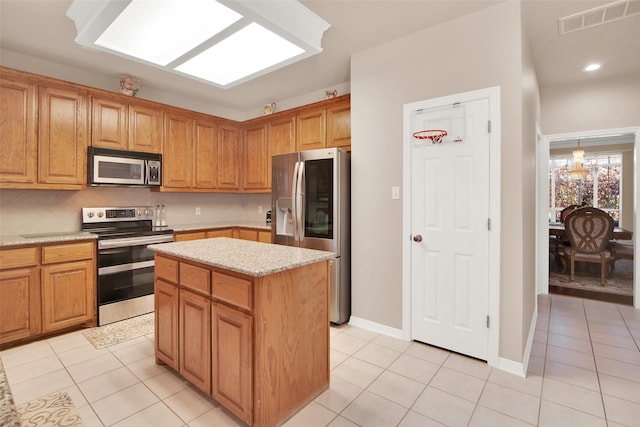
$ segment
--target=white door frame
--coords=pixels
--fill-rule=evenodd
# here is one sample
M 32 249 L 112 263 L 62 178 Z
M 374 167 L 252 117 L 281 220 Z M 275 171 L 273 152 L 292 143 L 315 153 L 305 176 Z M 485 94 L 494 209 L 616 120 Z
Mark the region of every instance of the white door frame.
M 549 151 L 551 141 L 565 139 L 573 139 L 602 136 L 622 133 L 635 135 L 634 146 L 634 172 L 633 177 L 636 194 L 640 188 L 640 173 L 638 169 L 638 158 L 640 146 L 640 127 L 629 127 L 625 128 L 619 128 L 567 133 L 544 135 L 540 148 Z M 536 266 L 538 270 L 536 275 L 538 279 L 537 288 L 539 294 L 548 294 L 549 290 L 548 273 L 548 262 L 543 262 L 541 258 L 548 257 L 548 220 L 546 215 L 542 218 L 536 218 L 537 229 L 536 242 Z M 538 153 L 536 160 L 536 169 L 537 173 L 536 182 L 541 183 L 544 179 L 544 191 L 537 191 L 536 210 L 539 213 L 548 209 L 547 202 L 549 188 L 547 180 L 548 174 L 548 153 L 546 159 Z M 634 308 L 640 308 L 640 279 L 637 274 L 640 270 L 639 250 L 637 236 L 635 240 L 634 267 Z M 640 225 L 640 203 L 638 197 L 634 197 L 634 232 L 636 236 Z
M 500 166 L 501 140 L 500 97 L 500 87 L 492 87 L 483 89 L 426 100 L 420 103 L 425 108 L 434 108 L 452 104 L 458 102 L 462 103 L 482 99 L 489 99 L 489 116 L 491 123 L 491 132 L 489 136 L 489 157 L 490 161 L 489 184 L 490 198 L 489 205 L 491 228 L 489 236 L 489 271 L 488 286 L 489 290 L 488 307 L 490 322 L 488 338 L 487 363 L 491 366 L 498 366 L 499 362 L 500 262 L 500 188 L 501 170 Z M 404 109 L 403 136 L 403 193 L 410 196 L 405 196 L 403 202 L 403 244 L 402 267 L 402 338 L 411 341 L 411 251 L 412 245 L 411 236 L 411 198 L 412 190 L 411 179 L 412 175 L 411 164 L 411 136 L 409 118 L 410 104 L 405 104 Z

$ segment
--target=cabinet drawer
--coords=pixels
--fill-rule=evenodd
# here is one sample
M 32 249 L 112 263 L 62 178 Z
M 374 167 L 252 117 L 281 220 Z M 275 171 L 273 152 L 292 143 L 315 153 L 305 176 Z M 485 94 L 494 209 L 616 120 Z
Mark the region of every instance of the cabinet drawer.
M 178 261 L 173 260 L 157 255 L 156 254 L 155 259 L 154 270 L 156 277 L 164 279 L 172 283 L 177 284 L 178 282 Z
M 209 295 L 211 294 L 210 277 L 210 271 L 206 269 L 181 262 L 179 274 L 180 276 L 180 287 L 189 289 Z
M 29 247 L 31 248 L 11 249 L 0 251 L 0 269 L 7 269 L 21 267 L 32 266 L 37 265 L 38 259 L 38 247 Z
M 221 273 L 214 272 L 213 274 L 212 293 L 213 297 L 239 307 L 251 310 L 252 308 L 252 295 L 251 291 L 253 282 Z
M 44 246 L 42 249 L 42 264 L 49 264 L 72 261 L 91 259 L 93 258 L 95 253 L 94 242 L 86 242 L 84 243 L 79 243 L 65 244 L 50 246 Z

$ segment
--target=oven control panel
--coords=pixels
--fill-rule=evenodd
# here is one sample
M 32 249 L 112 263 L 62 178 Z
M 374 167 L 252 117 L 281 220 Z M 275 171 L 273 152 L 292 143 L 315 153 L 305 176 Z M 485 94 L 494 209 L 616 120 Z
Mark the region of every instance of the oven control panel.
M 131 221 L 138 220 L 153 220 L 154 216 L 154 210 L 153 206 L 138 206 L 136 207 L 108 207 L 86 208 L 82 208 L 82 222 L 85 223 L 110 222 Z

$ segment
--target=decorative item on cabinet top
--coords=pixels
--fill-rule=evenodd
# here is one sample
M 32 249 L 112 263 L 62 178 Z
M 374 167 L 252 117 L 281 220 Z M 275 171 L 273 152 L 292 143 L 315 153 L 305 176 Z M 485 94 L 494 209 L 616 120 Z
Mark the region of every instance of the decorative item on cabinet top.
M 141 80 L 134 80 L 131 76 L 125 75 L 120 76 L 120 93 L 131 96 L 135 96 L 140 89 L 142 85 Z M 133 87 L 137 84 L 137 88 Z
M 263 109 L 263 115 L 269 115 L 275 112 L 276 104 L 274 101 L 273 103 L 265 105 Z
M 337 95 L 337 90 L 329 91 L 331 90 L 326 90 L 325 93 L 327 99 L 332 99 L 336 97 Z

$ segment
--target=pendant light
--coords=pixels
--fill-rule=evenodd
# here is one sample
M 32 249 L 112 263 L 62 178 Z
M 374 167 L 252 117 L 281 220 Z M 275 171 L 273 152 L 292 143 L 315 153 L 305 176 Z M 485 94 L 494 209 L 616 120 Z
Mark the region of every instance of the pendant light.
M 574 180 L 585 179 L 589 175 L 590 171 L 589 169 L 584 167 L 584 157 L 585 153 L 583 149 L 580 148 L 580 140 L 578 140 L 578 146 L 573 152 L 573 168 L 569 172 L 569 177 Z

